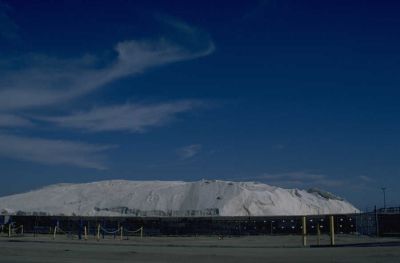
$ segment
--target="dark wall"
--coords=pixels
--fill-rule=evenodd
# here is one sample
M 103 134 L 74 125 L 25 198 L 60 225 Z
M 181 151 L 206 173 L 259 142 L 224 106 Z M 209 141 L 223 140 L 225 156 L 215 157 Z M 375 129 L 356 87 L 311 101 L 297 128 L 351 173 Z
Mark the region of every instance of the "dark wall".
M 379 235 L 382 236 L 400 236 L 400 214 L 380 214 L 378 215 Z
M 86 225 L 90 234 L 96 235 L 98 224 L 107 231 L 111 232 L 123 226 L 124 230 L 131 231 L 144 227 L 144 235 L 258 235 L 281 234 L 302 234 L 302 223 L 300 216 L 260 217 L 153 217 L 77 217 L 55 216 L 12 216 L 11 221 L 17 226 L 23 225 L 26 233 L 41 233 L 46 234 L 51 233 L 55 226 L 66 233 L 81 233 Z M 352 233 L 357 232 L 356 215 L 338 215 L 334 217 L 335 219 L 335 225 L 336 233 Z M 328 233 L 329 229 L 329 216 L 309 216 L 307 219 L 307 233 L 316 235 L 318 226 L 319 226 L 321 233 Z

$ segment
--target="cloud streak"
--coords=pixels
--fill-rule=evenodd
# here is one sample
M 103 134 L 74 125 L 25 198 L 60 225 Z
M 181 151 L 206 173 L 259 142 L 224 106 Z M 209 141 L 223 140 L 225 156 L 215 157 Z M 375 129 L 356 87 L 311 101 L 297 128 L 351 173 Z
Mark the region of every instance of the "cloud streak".
M 324 174 L 310 173 L 301 171 L 299 172 L 275 173 L 264 173 L 263 175 L 251 177 L 239 178 L 230 178 L 236 180 L 250 180 L 261 181 L 268 184 L 286 188 L 292 188 L 309 189 L 313 188 L 326 189 L 347 189 L 353 191 L 363 191 L 367 190 L 376 189 L 376 186 L 374 186 L 374 181 L 370 177 L 361 175 L 362 176 L 358 176 L 343 178 L 334 178 L 330 176 Z
M 61 128 L 76 129 L 91 132 L 123 131 L 134 132 L 144 132 L 151 128 L 163 126 L 176 119 L 178 115 L 200 106 L 203 103 L 186 100 L 175 102 L 163 102 L 155 104 L 129 104 L 99 107 L 86 111 L 80 111 L 57 117 L 33 117 L 38 110 L 45 114 L 59 105 L 66 104 L 72 100 L 94 91 L 118 79 L 138 75 L 151 68 L 177 62 L 199 58 L 211 54 L 215 49 L 213 41 L 207 34 L 182 22 L 166 17 L 162 22 L 176 31 L 184 41 L 178 42 L 168 41 L 162 37 L 156 41 L 136 40 L 120 41 L 115 45 L 110 57 L 104 58 L 86 54 L 81 57 L 73 58 L 56 58 L 41 54 L 29 54 L 18 58 L 0 59 L 0 128 L 7 131 L 7 135 L 0 133 L 0 156 L 51 165 L 70 165 L 87 168 L 105 169 L 104 160 L 104 153 L 112 147 L 65 140 L 51 140 L 43 138 L 24 137 L 12 134 L 12 128 L 23 128 L 28 132 L 39 127 L 43 124 L 47 127 L 51 124 Z M 4 6 L 0 6 L 0 38 L 12 38 L 12 32 L 16 33 L 17 27 L 4 11 Z
M 34 124 L 29 120 L 16 115 L 10 114 L 0 114 L 0 128 L 19 127 L 32 127 Z
M 333 179 L 329 178 L 327 175 L 321 174 L 317 174 L 302 172 L 291 172 L 287 173 L 281 173 L 277 174 L 265 173 L 259 176 L 244 178 L 237 178 L 243 180 L 259 180 L 264 181 L 269 184 L 278 185 L 282 187 L 291 188 L 299 188 L 322 187 L 327 188 L 343 186 L 346 182 L 345 180 Z
M 58 117 L 52 117 L 38 118 L 41 120 L 49 122 L 61 127 L 79 129 L 91 132 L 118 131 L 139 132 L 143 132 L 151 128 L 165 125 L 176 119 L 177 115 L 181 113 L 186 112 L 202 105 L 202 103 L 194 101 L 180 101 L 179 102 L 152 104 L 148 105 L 140 104 L 130 104 L 97 108 L 84 112 L 79 112 L 73 115 Z
M 0 155 L 8 158 L 12 158 L 44 164 L 57 165 L 70 165 L 88 168 L 92 168 L 102 170 L 107 168 L 104 164 L 104 160 L 103 152 L 112 148 L 114 146 L 100 145 L 95 145 L 84 143 L 79 143 L 62 140 L 51 140 L 17 136 L 5 134 L 0 134 Z
M 7 5 L 5 4 L 0 2 L 0 39 L 11 41 L 19 38 L 18 31 L 18 27 L 16 23 L 9 17 L 8 12 L 12 9 Z
M 185 160 L 190 159 L 197 155 L 201 150 L 202 149 L 202 145 L 200 144 L 192 144 L 178 149 L 177 153 L 181 160 Z
M 114 49 L 117 55 L 113 61 L 102 67 L 95 65 L 90 66 L 85 60 L 86 56 L 82 58 L 73 60 L 66 60 L 51 58 L 44 56 L 37 56 L 33 63 L 21 69 L 0 75 L 0 111 L 3 111 L 45 106 L 67 101 L 74 98 L 85 94 L 101 87 L 117 79 L 138 74 L 149 68 L 175 62 L 193 59 L 209 55 L 214 51 L 214 44 L 209 38 L 201 50 L 194 50 L 173 44 L 161 38 L 159 41 L 143 41 L 131 40 L 119 42 Z

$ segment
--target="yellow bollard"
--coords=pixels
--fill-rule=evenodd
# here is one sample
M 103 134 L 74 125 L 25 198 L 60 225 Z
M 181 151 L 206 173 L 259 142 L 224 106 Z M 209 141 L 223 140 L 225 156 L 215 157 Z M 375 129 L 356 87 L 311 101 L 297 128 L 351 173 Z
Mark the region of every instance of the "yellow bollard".
M 87 228 L 88 227 L 84 226 L 84 240 L 88 240 L 88 237 Z
M 302 231 L 303 245 L 304 247 L 307 246 L 307 236 L 306 221 L 306 216 L 303 216 L 302 219 Z
M 55 240 L 57 231 L 57 226 L 54 227 L 53 240 Z
M 331 245 L 334 246 L 335 244 L 335 236 L 334 221 L 334 216 L 330 216 L 330 237 Z

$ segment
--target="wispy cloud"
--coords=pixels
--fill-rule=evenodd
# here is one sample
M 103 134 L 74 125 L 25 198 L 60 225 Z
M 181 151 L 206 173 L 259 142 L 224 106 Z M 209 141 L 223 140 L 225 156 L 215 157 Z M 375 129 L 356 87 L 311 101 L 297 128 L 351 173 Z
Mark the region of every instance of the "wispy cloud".
M 16 23 L 12 20 L 8 14 L 8 13 L 11 9 L 9 6 L 1 2 L 0 3 L 0 39 L 7 40 L 7 41 L 12 40 L 18 39 L 19 35 L 18 34 L 18 27 Z
M 33 123 L 29 120 L 25 118 L 16 115 L 10 114 L 0 114 L 0 128 L 17 127 L 29 127 L 33 126 Z
M 272 146 L 273 149 L 278 150 L 282 150 L 286 148 L 286 145 L 284 144 L 276 144 Z
M 72 115 L 60 117 L 53 117 L 39 118 L 42 120 L 50 122 L 62 127 L 80 129 L 92 132 L 107 131 L 118 131 L 139 132 L 143 132 L 152 127 L 157 127 L 168 124 L 176 118 L 177 114 L 186 112 L 202 105 L 202 103 L 197 101 L 181 101 L 177 102 L 152 104 L 130 104 L 96 108 L 89 111 L 76 113 Z
M 319 180 L 324 179 L 327 177 L 324 175 L 320 174 L 316 174 L 301 172 L 293 172 L 289 173 L 275 174 L 265 173 L 264 175 L 260 176 L 260 178 L 272 180 L 298 180 L 302 181 Z
M 178 155 L 181 160 L 184 160 L 192 158 L 198 154 L 201 150 L 202 149 L 202 145 L 200 144 L 191 144 L 193 145 L 188 145 L 178 149 L 177 152 Z
M 366 183 L 370 183 L 374 181 L 374 179 L 368 176 L 362 175 L 361 174 L 358 178 L 362 181 Z
M 95 145 L 84 143 L 79 143 L 62 140 L 52 140 L 17 136 L 5 134 L 0 134 L 0 153 L 3 157 L 12 158 L 46 164 L 57 165 L 61 164 L 77 166 L 86 168 L 105 169 L 103 152 L 113 147 L 114 146 L 100 145 Z
M 232 180 L 243 180 L 260 181 L 264 183 L 281 187 L 288 188 L 297 188 L 304 189 L 317 188 L 329 190 L 330 189 L 340 190 L 343 189 L 347 189 L 350 191 L 363 191 L 367 190 L 376 189 L 373 179 L 365 175 L 350 177 L 342 178 L 338 178 L 334 176 L 329 176 L 324 174 L 299 171 L 300 172 L 272 173 L 265 173 L 259 176 L 236 178 L 229 178 Z
M 277 173 L 279 174 L 264 173 L 263 175 L 251 177 L 243 178 L 236 178 L 242 180 L 259 180 L 264 182 L 268 184 L 277 185 L 282 187 L 293 188 L 301 188 L 320 187 L 324 188 L 339 187 L 345 184 L 346 182 L 345 180 L 333 179 L 328 176 L 323 174 L 319 174 L 303 172 L 289 172 L 287 173 Z
M 257 18 L 264 17 L 267 15 L 267 11 L 276 8 L 277 3 L 279 3 L 279 1 L 273 0 L 258 0 L 250 9 L 245 12 L 241 18 L 244 21 L 252 21 L 250 22 L 256 21 Z
M 117 55 L 114 60 L 101 67 L 98 65 L 89 65 L 85 59 L 89 56 L 77 59 L 69 59 L 65 60 L 61 59 L 51 58 L 44 56 L 37 56 L 33 62 L 20 69 L 9 72 L 0 76 L 0 110 L 5 110 L 20 109 L 34 107 L 41 107 L 61 102 L 64 102 L 87 93 L 103 86 L 117 79 L 124 77 L 142 73 L 145 69 L 170 63 L 192 59 L 208 55 L 214 51 L 214 43 L 209 39 L 207 39 L 203 49 L 197 49 L 193 50 L 189 47 L 185 47 L 171 43 L 163 39 L 156 41 L 143 41 L 131 40 L 119 42 L 114 49 Z
M 194 59 L 211 54 L 215 49 L 214 44 L 209 36 L 196 28 L 174 19 L 169 18 L 162 21 L 183 36 L 184 41 L 169 41 L 164 38 L 156 40 L 128 40 L 118 42 L 114 47 L 113 52 L 105 52 L 112 55 L 104 57 L 88 54 L 74 58 L 61 58 L 51 57 L 44 54 L 32 54 L 24 55 L 18 58 L 0 58 L 0 128 L 7 130 L 8 134 L 0 134 L 0 155 L 8 158 L 12 158 L 47 164 L 64 164 L 97 169 L 104 169 L 103 153 L 111 147 L 64 140 L 51 140 L 43 138 L 21 137 L 12 134 L 12 128 L 17 127 L 32 131 L 43 123 L 55 125 L 64 128 L 74 128 L 92 132 L 105 131 L 117 131 L 140 132 L 167 124 L 177 118 L 178 114 L 189 111 L 199 106 L 200 102 L 185 100 L 174 102 L 160 102 L 156 104 L 129 104 L 100 107 L 89 110 L 84 109 L 74 114 L 67 110 L 65 115 L 58 117 L 37 118 L 38 122 L 32 123 L 35 110 L 39 109 L 43 112 L 52 110 L 60 104 L 64 104 L 62 109 L 68 109 L 68 102 L 102 87 L 118 79 L 140 74 L 151 68 L 176 62 Z M 5 12 L 5 6 L 0 5 L 0 38 L 9 38 L 16 32 L 17 27 Z

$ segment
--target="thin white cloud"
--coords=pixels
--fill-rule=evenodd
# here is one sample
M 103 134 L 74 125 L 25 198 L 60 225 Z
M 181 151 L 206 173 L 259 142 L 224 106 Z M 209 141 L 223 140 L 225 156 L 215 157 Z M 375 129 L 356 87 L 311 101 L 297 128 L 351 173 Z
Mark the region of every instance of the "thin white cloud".
M 0 134 L 0 155 L 7 158 L 11 158 L 35 162 L 44 164 L 59 165 L 61 164 L 77 166 L 87 168 L 101 169 L 106 169 L 103 160 L 103 152 L 113 147 L 114 146 L 99 145 L 95 145 L 84 143 L 80 143 L 62 140 L 52 140 L 17 136 L 5 134 Z
M 148 41 L 140 41 L 132 40 L 119 42 L 114 49 L 117 54 L 116 58 L 105 66 L 93 65 L 87 62 L 88 55 L 78 59 L 72 60 L 70 59 L 66 60 L 51 58 L 44 56 L 37 56 L 33 63 L 21 69 L 7 72 L 0 75 L 0 110 L 5 111 L 35 107 L 41 107 L 57 103 L 64 102 L 87 93 L 103 86 L 117 79 L 124 77 L 142 73 L 146 69 L 153 67 L 175 62 L 193 59 L 208 55 L 214 51 L 214 43 L 208 38 L 202 49 L 191 50 L 191 48 L 185 48 L 162 39 L 154 42 Z
M 265 173 L 264 175 L 260 176 L 260 178 L 274 180 L 283 180 L 281 179 L 290 180 L 298 180 L 302 181 L 319 180 L 326 178 L 326 176 L 321 174 L 313 174 L 301 172 L 290 172 L 292 173 L 275 174 Z
M 362 175 L 361 176 L 360 174 L 359 179 L 366 183 L 370 183 L 374 181 L 374 179 L 370 177 Z
M 167 124 L 175 119 L 177 114 L 189 111 L 196 107 L 199 107 L 202 103 L 194 101 L 179 101 L 179 102 L 152 104 L 147 105 L 141 104 L 130 104 L 95 108 L 89 111 L 76 113 L 72 115 L 59 117 L 50 117 L 40 118 L 41 120 L 50 122 L 58 126 L 62 127 L 80 129 L 92 132 L 109 131 L 143 132 L 150 128 L 162 126 Z
M 147 69 L 176 62 L 194 59 L 211 54 L 215 48 L 210 37 L 199 30 L 184 23 L 172 19 L 164 22 L 177 31 L 185 41 L 172 42 L 162 38 L 156 41 L 132 40 L 122 41 L 116 44 L 114 48 L 113 56 L 101 57 L 86 54 L 76 58 L 57 58 L 39 54 L 32 54 L 9 58 L 0 58 L 0 128 L 7 130 L 8 134 L 0 134 L 0 155 L 5 157 L 24 160 L 46 164 L 65 164 L 89 168 L 102 169 L 106 168 L 103 162 L 103 152 L 110 147 L 63 140 L 50 140 L 42 138 L 21 137 L 11 134 L 13 127 L 25 128 L 27 132 L 39 126 L 43 120 L 61 127 L 81 129 L 87 131 L 116 131 L 143 132 L 150 128 L 167 124 L 176 118 L 179 113 L 186 112 L 198 106 L 200 102 L 188 101 L 182 101 L 169 103 L 147 104 L 129 104 L 96 108 L 88 111 L 82 111 L 68 116 L 40 118 L 40 122 L 34 122 L 21 116 L 37 115 L 32 111 L 38 109 L 47 111 L 61 104 L 77 98 L 102 87 L 118 79 L 143 73 Z M 8 18 L 0 8 L 0 23 Z M 5 36 L 0 31 L 0 39 Z
M 18 31 L 18 27 L 16 23 L 12 20 L 8 14 L 8 12 L 12 9 L 7 5 L 5 4 L 0 2 L 0 39 L 11 41 L 19 38 Z
M 278 2 L 279 1 L 273 0 L 260 0 L 256 2 L 254 6 L 250 7 L 241 17 L 242 21 L 247 22 L 257 21 L 258 18 L 266 16 L 266 12 L 272 8 L 276 8 L 275 7 Z
M 192 158 L 198 154 L 201 150 L 202 149 L 202 145 L 200 144 L 191 144 L 193 145 L 188 145 L 181 148 L 177 150 L 178 155 L 182 161 L 183 160 L 184 160 Z
M 33 126 L 33 123 L 29 120 L 16 115 L 10 114 L 0 114 L 0 128 L 15 127 L 29 127 Z
M 322 174 L 318 174 L 302 172 L 291 172 L 287 173 L 280 173 L 276 174 L 266 173 L 262 175 L 253 177 L 243 178 L 236 178 L 243 180 L 260 180 L 265 182 L 268 184 L 277 185 L 282 187 L 293 188 L 300 188 L 321 187 L 325 188 L 338 187 L 342 186 L 347 182 L 344 180 L 336 179 L 332 179 L 326 175 Z

